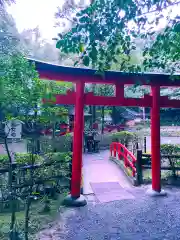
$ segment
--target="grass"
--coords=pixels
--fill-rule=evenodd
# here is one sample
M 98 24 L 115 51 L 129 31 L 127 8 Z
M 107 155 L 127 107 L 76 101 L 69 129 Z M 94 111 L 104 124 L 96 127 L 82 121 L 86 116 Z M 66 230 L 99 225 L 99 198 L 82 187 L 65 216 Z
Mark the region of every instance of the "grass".
M 49 222 L 50 223 L 56 219 L 59 211 L 62 207 L 61 202 L 62 204 L 62 196 L 61 196 L 56 200 L 51 200 L 50 206 L 51 210 L 50 212 L 46 213 L 40 213 L 43 207 L 43 203 L 40 201 L 37 202 L 32 204 L 31 207 L 29 225 L 29 239 L 35 239 L 35 235 L 40 231 L 46 228 Z M 6 240 L 8 239 L 8 235 L 10 222 L 11 214 L 9 213 L 2 213 L 4 214 L 0 214 L 0 239 L 2 240 Z M 18 231 L 23 232 L 24 228 L 24 211 L 22 211 L 16 213 L 17 227 Z

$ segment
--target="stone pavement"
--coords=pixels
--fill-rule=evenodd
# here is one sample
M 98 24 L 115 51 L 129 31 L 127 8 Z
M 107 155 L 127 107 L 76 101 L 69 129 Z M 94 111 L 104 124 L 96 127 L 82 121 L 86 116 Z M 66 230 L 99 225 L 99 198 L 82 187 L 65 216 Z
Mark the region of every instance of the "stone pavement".
M 84 154 L 83 159 L 83 193 L 86 197 L 89 202 L 109 202 L 117 200 L 125 199 L 134 198 L 132 194 L 128 191 L 134 188 L 127 177 L 121 169 L 113 162 L 109 160 L 110 155 L 110 151 L 106 150 L 99 153 L 93 154 Z
M 83 159 L 83 194 L 87 195 L 95 193 L 93 191 L 90 183 L 100 183 L 117 182 L 121 185 L 120 186 L 127 189 L 132 188 L 131 184 L 121 169 L 113 162 L 109 160 L 110 153 L 110 150 L 102 151 L 100 153 L 92 154 L 84 154 Z

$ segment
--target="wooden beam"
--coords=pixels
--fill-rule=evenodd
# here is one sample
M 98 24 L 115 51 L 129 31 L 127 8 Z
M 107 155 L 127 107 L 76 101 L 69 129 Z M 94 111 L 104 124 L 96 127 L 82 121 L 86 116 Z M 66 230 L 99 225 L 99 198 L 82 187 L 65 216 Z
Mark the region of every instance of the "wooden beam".
M 29 62 L 35 64 L 36 70 L 38 71 L 40 78 L 45 79 L 71 82 L 82 81 L 88 83 L 105 83 L 114 84 L 118 83 L 123 84 L 136 84 L 137 82 L 142 85 L 149 85 L 153 84 L 161 86 L 180 86 L 180 74 L 176 74 L 174 80 L 170 74 L 150 73 L 133 73 L 113 71 L 105 71 L 103 76 L 97 74 L 96 70 L 84 68 L 78 68 L 62 66 L 52 64 L 31 59 L 28 59 Z
M 121 106 L 138 107 L 136 106 L 143 107 L 151 107 L 152 105 L 152 96 L 148 95 L 144 95 L 144 97 L 142 98 L 126 98 L 121 95 L 122 96 L 117 95 L 116 97 L 96 96 L 91 92 L 85 94 L 84 103 L 85 105 L 104 106 Z M 62 95 L 56 95 L 55 97 L 55 101 L 52 101 L 47 99 L 43 99 L 43 102 L 50 102 L 53 104 L 69 105 L 73 105 L 75 104 L 76 92 L 68 90 L 66 94 Z M 160 107 L 163 108 L 180 108 L 180 100 L 170 99 L 166 96 L 161 96 L 160 99 Z M 122 89 L 118 89 L 118 92 L 122 91 Z

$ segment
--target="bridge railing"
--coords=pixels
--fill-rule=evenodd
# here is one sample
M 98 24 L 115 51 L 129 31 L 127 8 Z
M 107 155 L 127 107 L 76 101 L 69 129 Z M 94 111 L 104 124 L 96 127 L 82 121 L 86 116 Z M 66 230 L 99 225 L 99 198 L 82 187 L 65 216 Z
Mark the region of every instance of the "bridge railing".
M 130 168 L 132 171 L 132 177 L 135 177 L 136 173 L 136 157 L 122 144 L 118 142 L 112 142 L 110 146 L 110 151 L 111 157 L 117 158 L 117 156 L 120 161 L 124 161 L 124 167 L 126 168 Z

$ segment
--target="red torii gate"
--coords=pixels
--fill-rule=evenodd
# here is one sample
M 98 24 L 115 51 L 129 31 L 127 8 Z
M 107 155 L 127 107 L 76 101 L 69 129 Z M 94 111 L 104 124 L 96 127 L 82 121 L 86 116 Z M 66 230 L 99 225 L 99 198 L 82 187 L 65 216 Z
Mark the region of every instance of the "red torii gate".
M 66 198 L 65 202 L 67 205 L 82 206 L 86 204 L 86 201 L 80 193 L 81 184 L 82 162 L 83 135 L 84 123 L 84 105 L 96 105 L 119 106 L 131 106 L 151 107 L 151 143 L 152 165 L 152 195 L 162 195 L 163 193 L 161 189 L 161 172 L 160 149 L 160 108 L 180 108 L 180 100 L 172 100 L 168 99 L 168 96 L 160 96 L 160 87 L 164 86 L 169 87 L 180 87 L 180 75 L 178 75 L 172 80 L 170 74 L 160 74 L 148 73 L 148 74 L 116 72 L 110 71 L 105 72 L 103 77 L 99 75 L 97 75 L 95 70 L 90 69 L 65 67 L 37 61 L 32 59 L 28 59 L 30 62 L 35 64 L 36 69 L 39 73 L 39 77 L 43 79 L 72 82 L 76 85 L 76 92 L 68 91 L 66 95 L 57 95 L 56 98 L 55 104 L 70 104 L 75 105 L 75 115 L 73 147 L 72 174 L 71 194 Z M 92 93 L 84 93 L 84 87 L 85 83 L 111 84 L 116 86 L 116 91 L 115 96 L 111 97 L 101 96 L 96 96 Z M 137 82 L 142 85 L 151 86 L 151 95 L 146 95 L 142 98 L 124 98 L 124 85 L 136 84 Z

